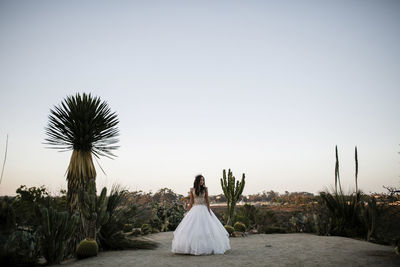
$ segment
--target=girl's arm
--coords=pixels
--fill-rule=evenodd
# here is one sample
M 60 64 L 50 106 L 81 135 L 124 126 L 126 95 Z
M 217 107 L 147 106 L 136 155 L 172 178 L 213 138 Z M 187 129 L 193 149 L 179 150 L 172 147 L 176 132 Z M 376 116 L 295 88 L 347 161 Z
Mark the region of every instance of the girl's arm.
M 211 215 L 210 209 L 210 205 L 208 195 L 208 189 L 206 186 L 205 191 L 205 198 L 207 205 L 208 210 Z
M 193 199 L 193 193 L 191 188 L 190 191 L 190 203 L 188 209 L 189 212 L 192 207 L 193 203 L 194 200 Z

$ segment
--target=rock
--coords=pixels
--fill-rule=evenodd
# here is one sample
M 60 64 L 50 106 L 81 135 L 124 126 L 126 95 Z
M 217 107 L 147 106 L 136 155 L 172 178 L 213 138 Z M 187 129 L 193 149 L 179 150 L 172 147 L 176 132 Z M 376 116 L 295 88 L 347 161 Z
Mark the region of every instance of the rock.
M 133 228 L 131 233 L 128 235 L 133 236 L 137 236 L 141 235 L 141 228 Z
M 230 235 L 233 237 L 243 237 L 244 235 L 244 233 L 243 232 L 235 231 Z
M 258 234 L 258 230 L 257 229 L 253 229 L 249 231 L 248 234 Z

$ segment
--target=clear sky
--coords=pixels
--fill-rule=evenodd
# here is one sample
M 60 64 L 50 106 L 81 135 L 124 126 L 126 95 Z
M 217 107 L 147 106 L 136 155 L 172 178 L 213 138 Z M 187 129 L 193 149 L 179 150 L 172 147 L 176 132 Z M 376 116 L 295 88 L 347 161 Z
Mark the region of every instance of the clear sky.
M 71 153 L 47 149 L 43 143 L 50 109 L 68 95 L 78 92 L 90 92 L 107 101 L 112 109 L 119 114 L 120 147 L 115 160 L 100 159 L 99 164 L 107 171 L 105 176 L 96 163 L 98 188 L 118 183 L 132 190 L 156 191 L 164 186 L 184 195 L 193 184 L 194 176 L 200 172 L 204 175 L 211 194 L 222 193 L 219 182 L 223 169 L 231 168 L 238 179 L 244 171 L 246 175 L 245 195 L 265 190 L 318 192 L 334 183 L 334 147 L 338 144 L 343 186 L 346 191 L 354 187 L 354 145 L 359 147 L 359 187 L 366 192 L 383 192 L 383 185 L 399 186 L 400 176 L 400 88 L 400 1 L 232 1 L 0 1 L 0 161 L 2 165 L 5 148 L 6 134 L 9 134 L 8 154 L 0 194 L 14 194 L 19 185 L 36 186 L 45 185 L 53 192 L 66 187 L 65 174 Z

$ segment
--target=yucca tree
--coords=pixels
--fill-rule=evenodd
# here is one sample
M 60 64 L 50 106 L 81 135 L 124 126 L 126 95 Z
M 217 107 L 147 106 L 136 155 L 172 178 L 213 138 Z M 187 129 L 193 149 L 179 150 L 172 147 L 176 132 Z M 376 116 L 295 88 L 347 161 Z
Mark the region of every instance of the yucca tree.
M 101 156 L 112 158 L 116 156 L 111 152 L 119 147 L 115 145 L 118 141 L 119 131 L 117 127 L 118 121 L 117 114 L 111 111 L 107 103 L 96 96 L 84 93 L 82 94 L 77 93 L 76 95 L 67 96 L 59 105 L 50 110 L 49 121 L 45 129 L 47 137 L 44 143 L 50 145 L 50 147 L 62 151 L 73 150 L 67 172 L 68 189 L 67 196 L 67 202 L 68 210 L 72 215 L 79 207 L 79 199 L 78 197 L 80 190 L 87 191 L 89 181 L 96 178 L 96 171 L 93 162 L 93 155 L 98 158 Z

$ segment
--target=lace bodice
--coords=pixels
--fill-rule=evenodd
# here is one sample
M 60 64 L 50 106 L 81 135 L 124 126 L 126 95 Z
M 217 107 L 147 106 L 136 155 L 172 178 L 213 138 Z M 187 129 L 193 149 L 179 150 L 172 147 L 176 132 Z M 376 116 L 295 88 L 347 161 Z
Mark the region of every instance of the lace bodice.
M 205 191 L 208 189 L 206 187 L 204 192 L 200 192 L 198 197 L 197 194 L 196 196 L 195 189 L 193 188 L 191 188 L 193 195 L 193 205 L 206 205 L 205 195 Z

